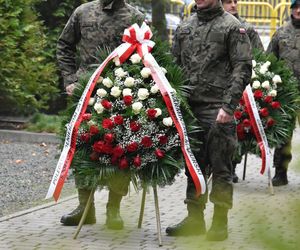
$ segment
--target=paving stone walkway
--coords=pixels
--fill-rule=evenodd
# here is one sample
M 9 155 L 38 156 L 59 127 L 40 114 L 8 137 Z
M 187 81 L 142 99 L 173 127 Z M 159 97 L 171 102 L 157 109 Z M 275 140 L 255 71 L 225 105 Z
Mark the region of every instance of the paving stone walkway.
M 121 213 L 125 223 L 125 229 L 121 231 L 106 230 L 105 224 L 105 207 L 107 199 L 107 191 L 96 192 L 96 208 L 97 224 L 84 226 L 76 240 L 72 239 L 77 227 L 63 227 L 59 222 L 61 215 L 77 206 L 77 197 L 71 197 L 56 204 L 52 203 L 38 207 L 5 217 L 0 218 L 0 249 L 7 250 L 46 249 L 74 250 L 102 249 L 106 250 L 123 249 L 151 250 L 156 249 L 174 249 L 183 250 L 196 249 L 215 250 L 282 249 L 293 250 L 300 249 L 300 131 L 298 127 L 293 137 L 293 159 L 288 173 L 289 179 L 289 185 L 275 188 L 275 195 L 270 195 L 266 175 L 260 175 L 260 159 L 253 156 L 248 157 L 246 180 L 242 181 L 234 185 L 234 206 L 229 215 L 229 238 L 223 242 L 207 242 L 204 236 L 175 238 L 166 236 L 165 229 L 168 225 L 176 223 L 186 215 L 186 209 L 183 203 L 186 183 L 185 176 L 180 174 L 172 186 L 158 189 L 162 231 L 163 247 L 158 246 L 156 222 L 153 194 L 151 189 L 147 192 L 144 220 L 141 230 L 137 228 L 142 192 L 136 194 L 132 187 L 130 194 L 122 200 Z M 210 227 L 213 207 L 209 202 L 205 214 L 208 229 Z M 243 167 L 241 163 L 237 170 L 238 176 L 242 176 Z

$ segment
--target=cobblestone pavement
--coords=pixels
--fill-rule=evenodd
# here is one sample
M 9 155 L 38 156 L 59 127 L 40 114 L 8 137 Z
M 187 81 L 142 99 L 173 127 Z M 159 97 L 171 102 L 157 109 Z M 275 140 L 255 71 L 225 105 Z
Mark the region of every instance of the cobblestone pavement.
M 121 213 L 127 227 L 122 231 L 115 231 L 107 230 L 104 224 L 105 220 L 105 206 L 107 198 L 107 191 L 96 192 L 96 209 L 97 223 L 93 225 L 87 225 L 83 227 L 77 239 L 73 239 L 76 227 L 63 227 L 59 222 L 61 215 L 73 209 L 77 204 L 77 197 L 72 197 L 55 205 L 49 204 L 9 216 L 0 218 L 0 249 L 15 249 L 19 250 L 30 249 L 58 249 L 62 250 L 73 249 L 138 249 L 142 250 L 163 249 L 175 249 L 182 250 L 191 249 L 222 250 L 279 249 L 299 249 L 300 243 L 300 151 L 300 129 L 298 128 L 293 139 L 293 159 L 288 173 L 289 177 L 289 185 L 275 188 L 275 195 L 270 195 L 268 187 L 267 175 L 260 175 L 260 159 L 253 156 L 248 157 L 246 180 L 242 181 L 235 185 L 234 196 L 234 206 L 229 215 L 229 238 L 223 242 L 205 242 L 205 236 L 181 237 L 175 238 L 166 236 L 165 229 L 168 225 L 176 223 L 186 215 L 186 209 L 183 203 L 186 181 L 184 175 L 179 176 L 173 185 L 158 190 L 162 230 L 163 247 L 158 246 L 156 222 L 153 194 L 151 188 L 147 194 L 143 224 L 141 229 L 137 228 L 138 219 L 142 193 L 137 193 L 132 189 L 129 195 L 122 200 Z M 211 223 L 213 205 L 209 202 L 205 214 L 208 229 Z M 241 178 L 243 169 L 242 163 L 237 169 L 237 173 Z

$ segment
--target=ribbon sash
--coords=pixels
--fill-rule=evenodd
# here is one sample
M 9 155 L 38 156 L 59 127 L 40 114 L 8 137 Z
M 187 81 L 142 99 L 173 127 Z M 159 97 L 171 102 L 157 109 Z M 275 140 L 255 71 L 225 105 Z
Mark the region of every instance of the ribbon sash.
M 250 122 L 260 149 L 262 158 L 262 165 L 260 173 L 264 174 L 266 167 L 268 171 L 269 174 L 270 172 L 271 158 L 271 152 L 268 143 L 266 135 L 262 124 L 253 94 L 250 84 L 248 84 L 243 94 L 243 96 L 245 101 L 245 105 L 247 109 L 250 118 Z

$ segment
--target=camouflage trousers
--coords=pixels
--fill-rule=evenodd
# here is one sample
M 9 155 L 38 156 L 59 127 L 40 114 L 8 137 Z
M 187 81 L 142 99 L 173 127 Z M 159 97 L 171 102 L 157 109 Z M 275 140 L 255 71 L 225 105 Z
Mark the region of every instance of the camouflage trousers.
M 232 158 L 237 145 L 236 126 L 234 121 L 222 124 L 215 122 L 221 105 L 212 104 L 210 105 L 191 106 L 194 114 L 198 119 L 203 130 L 192 137 L 202 142 L 199 151 L 195 151 L 194 154 L 200 166 L 205 178 L 212 172 L 212 187 L 210 195 L 209 194 L 210 201 L 216 205 L 224 207 L 228 209 L 232 208 L 233 193 L 232 174 Z M 195 187 L 191 177 L 187 169 L 186 168 L 187 186 L 185 203 L 190 203 L 204 207 L 208 198 L 208 192 L 198 198 L 195 195 Z

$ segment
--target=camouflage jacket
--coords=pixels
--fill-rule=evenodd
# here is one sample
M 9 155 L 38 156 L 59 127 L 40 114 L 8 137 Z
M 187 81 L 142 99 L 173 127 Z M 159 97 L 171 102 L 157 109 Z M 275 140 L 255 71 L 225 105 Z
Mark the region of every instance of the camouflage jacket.
M 109 6 L 104 7 L 102 0 L 96 0 L 79 6 L 70 17 L 58 40 L 57 49 L 57 57 L 60 70 L 61 70 L 65 86 L 78 81 L 79 75 L 85 72 L 90 64 L 100 63 L 95 57 L 98 48 L 108 47 L 112 50 L 119 45 L 120 45 L 124 29 L 128 27 L 135 22 L 141 24 L 144 19 L 143 14 L 131 6 L 127 4 L 123 0 L 113 1 Z M 79 60 L 75 57 L 79 51 Z M 78 60 L 79 65 L 75 64 Z
M 257 32 L 253 26 L 247 22 L 246 21 L 246 20 L 237 15 L 236 16 L 236 17 L 243 25 L 246 30 L 248 37 L 249 37 L 252 49 L 259 49 L 263 51 L 264 51 L 264 48 L 261 40 L 258 33 Z
M 178 27 L 175 34 L 172 52 L 176 59 L 178 64 L 182 66 L 185 72 L 189 77 L 189 81 L 192 89 L 189 99 L 192 106 L 199 104 L 216 103 L 221 104 L 225 111 L 232 114 L 236 107 L 244 89 L 251 79 L 252 62 L 250 42 L 245 30 L 240 22 L 230 14 L 224 11 L 218 3 L 216 7 L 203 11 L 198 10 Z
M 300 82 L 300 28 L 296 28 L 290 20 L 287 24 L 281 27 L 277 30 L 273 36 L 271 41 L 267 49 L 267 53 L 274 53 L 277 58 L 285 60 L 288 66 L 293 70 L 294 74 Z

